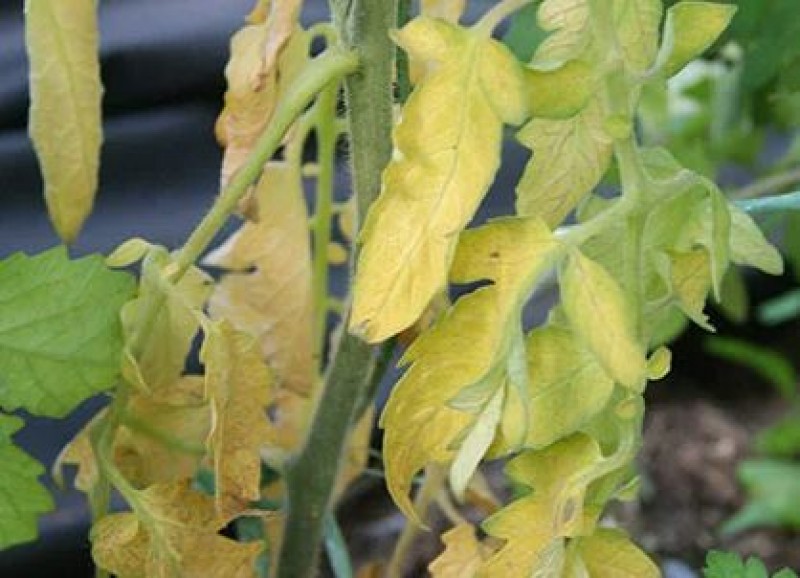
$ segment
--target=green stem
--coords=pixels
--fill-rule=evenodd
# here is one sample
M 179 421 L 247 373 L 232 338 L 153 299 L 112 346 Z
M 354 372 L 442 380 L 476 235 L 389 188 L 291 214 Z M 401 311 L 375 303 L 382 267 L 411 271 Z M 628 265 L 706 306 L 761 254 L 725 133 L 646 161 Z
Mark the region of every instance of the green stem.
M 317 177 L 316 200 L 313 234 L 314 242 L 312 298 L 314 314 L 314 346 L 313 359 L 317 362 L 318 372 L 321 368 L 326 336 L 328 305 L 328 279 L 329 267 L 327 250 L 331 239 L 331 223 L 333 211 L 333 195 L 336 143 L 338 135 L 335 124 L 338 89 L 338 85 L 332 85 L 320 95 L 315 109 L 319 172 Z
M 286 522 L 279 560 L 278 578 L 309 578 L 315 575 L 323 523 L 330 506 L 331 495 L 337 476 L 343 450 L 357 406 L 373 372 L 374 360 L 372 348 L 357 338 L 343 331 L 335 347 L 324 390 L 318 405 L 307 441 L 300 453 L 287 466 L 287 499 Z M 396 7 L 394 0 L 331 0 L 331 10 L 342 40 L 348 48 L 356 49 L 361 65 L 358 72 L 344 79 L 350 141 L 352 182 L 357 208 L 357 223 L 363 219 L 379 192 L 381 173 L 391 157 L 392 95 L 395 50 L 387 32 L 395 27 Z M 348 320 L 346 314 L 342 321 L 345 328 Z
M 788 171 L 760 179 L 749 185 L 730 193 L 730 197 L 734 199 L 749 199 L 781 193 L 791 187 L 800 183 L 800 167 Z
M 177 270 L 174 278 L 179 279 L 197 260 L 209 245 L 236 207 L 239 201 L 261 174 L 264 166 L 278 149 L 287 131 L 315 97 L 329 85 L 357 69 L 358 60 L 354 52 L 332 49 L 313 60 L 307 68 L 282 98 L 273 114 L 265 131 L 261 136 L 244 166 L 236 172 L 230 182 L 221 193 L 209 212 L 192 233 L 178 254 L 176 260 Z
M 476 23 L 475 28 L 490 35 L 494 29 L 504 20 L 512 14 L 533 1 L 534 0 L 502 0 L 494 6 Z

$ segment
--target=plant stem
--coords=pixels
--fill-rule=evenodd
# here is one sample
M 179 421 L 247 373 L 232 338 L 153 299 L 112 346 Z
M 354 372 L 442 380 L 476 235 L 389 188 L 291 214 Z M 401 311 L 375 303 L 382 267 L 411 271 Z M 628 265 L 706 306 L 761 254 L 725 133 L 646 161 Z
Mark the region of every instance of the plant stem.
M 287 519 L 279 559 L 278 578 L 309 578 L 315 574 L 323 522 L 328 511 L 344 445 L 358 404 L 373 372 L 374 358 L 372 348 L 357 338 L 343 331 L 335 347 L 324 390 L 318 405 L 307 441 L 300 453 L 287 464 Z M 394 0 L 331 0 L 331 10 L 342 40 L 348 48 L 356 50 L 360 64 L 359 72 L 344 79 L 350 142 L 352 180 L 357 209 L 357 223 L 363 219 L 379 192 L 381 173 L 391 157 L 392 95 L 391 91 L 395 51 L 387 32 L 395 25 L 396 7 Z M 342 320 L 345 327 L 348 319 L 346 314 Z
M 331 49 L 318 58 L 314 59 L 281 100 L 273 114 L 265 131 L 261 136 L 244 166 L 239 169 L 217 199 L 211 209 L 192 233 L 178 254 L 176 260 L 177 270 L 175 278 L 179 279 L 197 260 L 206 249 L 236 207 L 238 202 L 260 175 L 266 162 L 273 156 L 279 147 L 287 131 L 309 104 L 326 86 L 355 71 L 359 61 L 354 53 L 337 49 Z
M 533 1 L 534 0 L 501 0 L 487 12 L 484 15 L 475 26 L 475 28 L 483 31 L 490 35 L 494 29 L 504 20 L 512 14 Z
M 747 186 L 731 192 L 730 197 L 734 199 L 748 199 L 780 193 L 790 187 L 800 183 L 800 167 L 788 171 L 760 179 Z
M 314 317 L 314 347 L 313 358 L 318 365 L 317 370 L 318 375 L 321 368 L 326 336 L 328 305 L 328 275 L 329 267 L 327 250 L 331 237 L 331 230 L 336 142 L 338 135 L 335 124 L 338 85 L 332 85 L 320 94 L 315 109 L 319 172 L 317 177 L 316 198 L 313 233 L 314 240 L 312 298 Z
M 436 500 L 437 496 L 442 490 L 447 474 L 447 468 L 435 464 L 428 467 L 422 484 L 415 498 L 414 508 L 420 519 L 424 522 L 431 504 Z M 421 529 L 417 524 L 407 521 L 397 542 L 386 571 L 386 578 L 402 578 L 410 551 Z

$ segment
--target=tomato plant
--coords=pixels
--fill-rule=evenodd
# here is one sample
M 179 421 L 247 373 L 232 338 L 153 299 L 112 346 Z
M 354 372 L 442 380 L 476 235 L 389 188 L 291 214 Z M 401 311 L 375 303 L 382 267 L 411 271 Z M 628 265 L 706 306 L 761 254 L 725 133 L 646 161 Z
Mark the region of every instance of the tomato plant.
M 23 421 L 11 411 L 61 418 L 90 396 L 107 395 L 108 403 L 63 451 L 54 469 L 77 465 L 76 486 L 86 492 L 93 519 L 90 538 L 98 576 L 313 576 L 323 535 L 339 575 L 351 574 L 332 507 L 365 466 L 376 386 L 395 351 L 404 370 L 380 417 L 387 488 L 409 521 L 390 560 L 381 561 L 387 577 L 401 576 L 412 538 L 424 526 L 431 501 L 469 501 L 484 461 L 502 459 L 517 495 L 476 525 L 453 513 L 454 527 L 442 536 L 446 549 L 429 567 L 434 576 L 659 576 L 658 566 L 622 531 L 600 522 L 610 501 L 635 497 L 646 384 L 670 372 L 669 339 L 685 319 L 711 330 L 704 308 L 710 295 L 722 300 L 726 274 L 736 264 L 780 274 L 783 260 L 746 211 L 782 205 L 774 199 L 740 207 L 726 197 L 711 177 L 665 147 L 688 135 L 658 132 L 658 91 L 724 34 L 737 8 L 712 2 L 644 0 L 500 0 L 467 24 L 464 0 L 423 0 L 415 13 L 409 1 L 331 0 L 332 22 L 300 26 L 301 0 L 259 0 L 231 41 L 225 102 L 214 130 L 224 150 L 218 199 L 180 248 L 168 248 L 134 237 L 108 255 L 73 259 L 60 247 L 35 256 L 16 254 L 0 262 L 0 453 L 0 547 L 35 539 L 35 521 L 53 502 L 37 479 L 43 468 L 12 443 Z M 30 131 L 45 181 L 44 195 L 53 225 L 66 244 L 76 238 L 95 198 L 102 133 L 96 2 L 27 0 L 26 24 L 31 86 Z M 479 225 L 471 224 L 502 162 L 501 146 L 509 128 L 532 156 L 516 186 L 516 212 Z M 521 322 L 524 305 L 550 279 L 561 296 L 544 323 L 530 329 Z M 340 143 L 347 142 L 351 191 L 344 203 L 333 194 Z M 344 265 L 351 271 L 351 295 L 339 300 L 329 292 L 331 267 Z M 186 360 L 199 334 L 202 373 L 186 373 Z M 212 242 L 232 217 L 240 227 L 217 247 Z M 111 492 L 120 493 L 128 510 L 110 513 Z M 496 38 L 508 19 L 514 19 L 506 44 Z M 467 287 L 451 300 L 453 286 Z M 340 327 L 328 332 L 331 315 Z

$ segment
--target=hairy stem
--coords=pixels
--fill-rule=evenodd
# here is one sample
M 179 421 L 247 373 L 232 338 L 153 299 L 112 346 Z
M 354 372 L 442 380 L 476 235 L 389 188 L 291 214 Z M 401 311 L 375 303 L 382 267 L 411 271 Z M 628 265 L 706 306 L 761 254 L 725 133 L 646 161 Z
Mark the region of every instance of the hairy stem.
M 322 529 L 341 460 L 341 455 L 362 393 L 369 384 L 374 366 L 374 355 L 371 347 L 343 331 L 338 339 L 324 389 L 305 445 L 301 451 L 287 466 L 287 520 L 279 559 L 278 578 L 309 578 L 315 574 Z M 346 78 L 345 87 L 352 168 L 352 179 L 357 208 L 357 222 L 361 221 L 379 192 L 381 172 L 391 157 L 392 96 L 391 91 L 395 51 L 387 32 L 395 25 L 396 7 L 394 0 L 331 0 L 331 9 L 342 40 L 347 47 L 356 50 L 360 64 L 358 72 Z M 346 327 L 346 314 L 342 320 Z

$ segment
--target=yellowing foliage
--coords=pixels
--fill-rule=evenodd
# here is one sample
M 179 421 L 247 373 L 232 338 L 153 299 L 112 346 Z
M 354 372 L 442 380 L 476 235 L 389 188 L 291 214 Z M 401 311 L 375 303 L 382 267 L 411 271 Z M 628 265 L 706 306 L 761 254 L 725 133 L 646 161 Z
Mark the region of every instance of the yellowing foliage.
M 442 535 L 442 540 L 445 546 L 444 551 L 430 564 L 428 568 L 433 578 L 469 578 L 475 576 L 487 552 L 488 548 L 480 543 L 475 534 L 475 529 L 472 525 L 464 523 L 458 525 Z
M 422 17 L 414 20 L 396 34 L 396 41 L 408 54 L 411 61 L 425 64 L 424 74 L 403 109 L 394 133 L 395 157 L 384 172 L 381 195 L 370 210 L 360 237 L 363 244 L 357 266 L 350 328 L 371 342 L 381 341 L 405 329 L 419 317 L 434 295 L 444 287 L 458 234 L 471 218 L 491 183 L 499 163 L 503 122 L 518 123 L 525 119 L 526 105 L 522 71 L 510 52 L 497 42 L 475 31 L 458 27 L 443 21 Z
M 227 321 L 207 325 L 201 358 L 206 367 L 205 392 L 211 407 L 211 429 L 208 440 L 215 478 L 216 504 L 220 517 L 228 517 L 247 508 L 249 502 L 257 500 L 260 496 L 261 464 L 260 449 L 269 442 L 271 433 L 267 416 L 267 406 L 271 399 L 272 378 L 261 357 L 256 344 L 250 336 L 235 331 Z
M 308 217 L 299 169 L 288 164 L 273 162 L 267 166 L 257 185 L 254 196 L 258 209 L 256 219 L 247 222 L 222 245 L 205 258 L 205 262 L 227 270 L 210 299 L 210 316 L 228 320 L 235 328 L 257 338 L 263 354 L 276 374 L 278 386 L 308 397 L 314 384 L 315 365 L 312 355 L 311 252 L 308 230 Z
M 456 475 L 461 485 L 468 480 L 475 466 L 475 455 L 482 456 L 491 441 L 491 424 L 497 422 L 497 397 L 504 389 L 525 388 L 525 383 L 513 383 L 526 377 L 515 370 L 513 335 L 521 335 L 520 320 L 521 308 L 537 280 L 554 262 L 562 247 L 539 220 L 505 219 L 462 234 L 451 275 L 454 282 L 467 282 L 485 279 L 493 281 L 492 285 L 480 288 L 459 299 L 443 317 L 413 343 L 401 362 L 411 365 L 393 391 L 382 417 L 382 424 L 385 429 L 384 448 L 388 487 L 398 505 L 410 517 L 415 517 L 408 495 L 413 475 L 430 463 L 450 463 L 459 452 L 473 452 L 472 457 L 465 457 L 464 470 Z M 468 431 L 476 426 L 483 429 L 482 435 L 470 439 Z M 480 417 L 488 410 L 494 413 L 489 426 Z
M 52 2 L 36 0 L 25 0 L 26 42 L 30 65 L 30 109 L 29 130 L 39 161 L 45 184 L 45 197 L 51 220 L 59 236 L 68 244 L 75 239 L 92 208 L 98 182 L 99 160 L 102 137 L 101 114 L 102 91 L 98 54 L 97 0 L 73 0 L 69 2 Z

